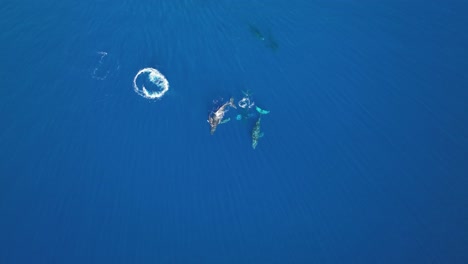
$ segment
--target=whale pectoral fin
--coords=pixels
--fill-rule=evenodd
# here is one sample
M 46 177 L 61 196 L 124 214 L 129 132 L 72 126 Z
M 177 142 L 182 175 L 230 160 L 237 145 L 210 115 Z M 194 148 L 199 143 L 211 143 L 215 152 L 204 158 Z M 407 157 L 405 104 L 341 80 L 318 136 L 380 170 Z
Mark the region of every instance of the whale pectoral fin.
M 264 133 L 262 132 L 257 136 L 260 138 L 264 136 Z
M 267 114 L 271 111 L 265 110 L 257 106 L 256 107 L 256 111 L 261 114 L 264 115 L 265 114 Z
M 230 118 L 228 118 L 223 120 L 218 124 L 223 124 L 229 122 L 230 120 Z

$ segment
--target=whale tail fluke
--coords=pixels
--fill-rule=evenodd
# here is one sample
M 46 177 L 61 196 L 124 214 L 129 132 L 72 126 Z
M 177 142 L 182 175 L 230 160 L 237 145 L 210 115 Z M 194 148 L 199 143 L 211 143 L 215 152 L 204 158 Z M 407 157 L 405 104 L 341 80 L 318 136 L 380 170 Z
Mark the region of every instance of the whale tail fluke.
M 230 106 L 236 109 L 237 109 L 237 108 L 234 102 L 234 98 L 232 97 L 231 96 L 229 103 Z

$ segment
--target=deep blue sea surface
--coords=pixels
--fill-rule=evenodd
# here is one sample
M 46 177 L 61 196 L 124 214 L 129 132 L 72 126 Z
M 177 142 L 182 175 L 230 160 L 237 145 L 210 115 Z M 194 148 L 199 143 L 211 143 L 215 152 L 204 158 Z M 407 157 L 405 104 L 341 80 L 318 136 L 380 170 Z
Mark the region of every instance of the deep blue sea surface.
M 468 5 L 467 1 L 329 0 L 146 0 L 48 1 L 4 0 L 0 1 L 0 264 L 37 263 L 280 263 L 468 263 Z M 233 96 L 236 104 L 249 89 L 254 103 L 271 113 L 260 116 L 262 136 L 253 150 L 251 134 L 260 115 L 252 108 L 247 114 L 239 107 L 226 112 L 227 123 L 219 125 L 212 136 L 207 121 L 210 112 Z M 139 69 L 155 68 L 167 78 L 171 89 L 159 100 L 146 99 L 134 91 L 133 80 Z M 236 121 L 237 113 L 249 117 Z

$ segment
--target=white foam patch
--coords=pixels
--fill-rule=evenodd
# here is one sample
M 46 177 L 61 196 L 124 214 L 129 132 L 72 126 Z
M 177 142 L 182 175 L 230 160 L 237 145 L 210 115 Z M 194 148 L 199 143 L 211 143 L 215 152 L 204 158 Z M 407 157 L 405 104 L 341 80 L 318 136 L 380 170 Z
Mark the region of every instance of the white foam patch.
M 246 97 L 243 98 L 238 102 L 238 106 L 242 108 L 252 108 L 255 104 L 255 103 L 250 101 L 250 98 Z
M 159 99 L 163 97 L 165 93 L 169 90 L 169 84 L 167 80 L 164 75 L 157 70 L 153 68 L 144 68 L 137 73 L 134 78 L 133 82 L 133 86 L 136 93 L 145 98 L 150 99 Z M 143 84 L 141 84 L 141 89 L 138 85 L 138 83 L 146 82 L 144 81 L 148 81 L 152 83 L 152 88 L 148 88 Z
M 119 63 L 118 62 L 115 57 L 108 53 L 104 51 L 100 51 L 96 53 L 96 55 L 98 59 L 97 63 L 96 63 L 91 75 L 93 79 L 99 80 L 101 81 L 105 80 L 116 71 L 118 71 L 120 67 Z

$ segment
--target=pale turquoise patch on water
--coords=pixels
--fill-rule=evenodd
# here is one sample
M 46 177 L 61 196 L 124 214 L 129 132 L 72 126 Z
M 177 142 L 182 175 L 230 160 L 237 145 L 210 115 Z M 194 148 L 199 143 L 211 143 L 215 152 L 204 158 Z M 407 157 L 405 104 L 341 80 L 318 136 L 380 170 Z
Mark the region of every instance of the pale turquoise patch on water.
M 261 114 L 268 114 L 270 111 L 259 108 L 261 107 L 256 106 L 256 111 L 260 113 Z

